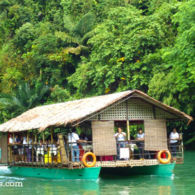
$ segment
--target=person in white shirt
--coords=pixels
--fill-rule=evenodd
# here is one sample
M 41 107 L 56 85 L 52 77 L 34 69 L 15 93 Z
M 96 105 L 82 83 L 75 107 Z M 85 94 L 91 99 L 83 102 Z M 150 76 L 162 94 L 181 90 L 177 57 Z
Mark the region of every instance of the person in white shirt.
M 68 141 L 71 152 L 72 160 L 74 162 L 79 162 L 80 152 L 79 147 L 77 143 L 82 142 L 80 143 L 88 142 L 85 140 L 80 140 L 79 136 L 76 132 L 76 130 L 77 129 L 73 128 L 71 133 L 68 134 Z
M 175 158 L 177 153 L 178 147 L 179 134 L 178 133 L 175 127 L 172 132 L 171 132 L 169 137 L 170 139 L 170 145 L 171 153 L 173 157 L 174 158 Z
M 26 145 L 27 143 L 27 139 L 25 135 L 23 138 L 22 144 L 23 142 L 23 145 Z
M 117 143 L 117 159 L 120 159 L 120 148 L 124 148 L 125 146 L 126 137 L 126 133 L 121 131 L 123 130 L 119 127 L 118 128 L 118 132 L 114 135 L 116 139 Z
M 9 139 L 9 144 L 13 144 L 14 143 L 13 136 L 11 133 Z
M 43 162 L 44 160 L 45 145 L 44 144 L 42 139 L 40 140 L 38 145 L 35 145 L 36 155 L 36 161 L 39 162 L 39 161 Z
M 143 131 L 141 127 L 138 132 L 136 140 L 137 142 L 136 143 L 139 150 L 139 158 L 142 159 L 144 158 L 144 141 L 145 133 L 144 135 Z
M 50 149 L 49 151 L 50 155 L 56 156 L 57 154 L 57 144 L 56 140 L 53 140 L 53 143 L 49 143 L 48 146 Z

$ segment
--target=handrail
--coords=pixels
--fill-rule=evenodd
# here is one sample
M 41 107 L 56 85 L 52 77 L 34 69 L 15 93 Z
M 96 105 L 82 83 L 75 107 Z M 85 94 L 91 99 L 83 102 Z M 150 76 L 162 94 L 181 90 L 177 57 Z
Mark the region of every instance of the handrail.
M 15 143 L 11 144 L 8 144 L 9 152 L 9 163 L 15 164 L 20 163 L 27 163 L 42 164 L 46 165 L 47 164 L 52 165 L 61 164 L 60 144 L 56 143 L 32 143 L 28 144 Z M 147 159 L 157 159 L 157 151 L 146 151 L 144 148 L 144 141 L 136 140 L 127 140 L 125 141 L 117 141 L 116 144 L 117 151 L 117 155 L 116 155 L 109 159 L 109 161 L 123 160 L 127 160 L 126 158 L 120 158 L 120 152 L 125 148 L 129 151 L 129 155 L 128 160 Z M 70 142 L 65 144 L 65 148 L 67 156 L 70 162 L 81 162 L 82 157 L 84 153 L 89 151 L 93 152 L 93 141 L 87 141 L 84 143 L 78 143 L 74 147 L 75 142 Z M 173 156 L 173 154 L 178 158 L 183 159 L 183 145 L 181 141 L 177 142 L 176 146 L 171 145 L 168 138 L 167 140 L 168 144 L 168 148 L 171 152 Z M 102 161 L 108 159 L 108 158 L 103 159 L 102 157 L 97 156 L 97 160 Z

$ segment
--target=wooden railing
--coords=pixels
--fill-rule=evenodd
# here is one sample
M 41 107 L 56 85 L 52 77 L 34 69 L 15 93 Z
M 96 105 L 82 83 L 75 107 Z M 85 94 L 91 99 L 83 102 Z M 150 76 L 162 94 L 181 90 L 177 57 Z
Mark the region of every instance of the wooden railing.
M 13 165 L 15 164 L 50 165 L 55 165 L 68 164 L 72 163 L 81 162 L 83 154 L 89 151 L 93 152 L 92 142 L 88 142 L 84 143 L 74 143 L 64 144 L 63 147 L 60 143 L 58 144 L 8 144 L 8 163 Z M 130 140 L 132 141 L 125 141 L 117 142 L 117 155 L 111 156 L 97 156 L 97 161 L 103 162 L 104 161 L 130 160 L 151 159 L 157 159 L 157 151 L 148 151 L 144 150 L 144 141 Z M 180 140 L 174 147 L 168 143 L 168 147 L 173 157 L 175 157 L 177 163 L 183 163 L 183 142 Z M 62 160 L 64 155 L 66 155 L 66 161 Z M 65 151 L 62 153 L 63 149 Z

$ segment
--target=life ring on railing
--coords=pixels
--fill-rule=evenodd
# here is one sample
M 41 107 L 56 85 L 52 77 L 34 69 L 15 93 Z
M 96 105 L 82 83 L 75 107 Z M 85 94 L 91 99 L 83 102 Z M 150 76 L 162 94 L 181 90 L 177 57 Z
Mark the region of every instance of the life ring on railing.
M 96 158 L 95 154 L 91 152 L 88 152 L 84 154 L 82 158 L 82 161 L 85 167 L 94 167 L 96 163 Z M 93 160 L 92 162 L 87 162 L 87 158 L 90 156 L 91 156 Z
M 167 150 L 163 150 L 158 152 L 157 158 L 160 162 L 160 163 L 164 164 L 168 164 L 171 160 L 171 153 Z M 161 156 L 163 153 L 167 154 L 167 158 L 162 158 L 162 156 Z

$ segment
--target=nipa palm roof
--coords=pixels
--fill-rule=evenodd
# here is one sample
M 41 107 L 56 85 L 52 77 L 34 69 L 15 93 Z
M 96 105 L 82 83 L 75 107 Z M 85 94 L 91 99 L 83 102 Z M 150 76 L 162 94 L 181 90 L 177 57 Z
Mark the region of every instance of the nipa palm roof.
M 16 132 L 34 129 L 44 130 L 49 127 L 54 126 L 65 126 L 68 124 L 72 124 L 82 120 L 93 114 L 97 113 L 102 110 L 113 104 L 122 100 L 126 98 L 137 95 L 152 104 L 165 110 L 170 112 L 176 116 L 181 119 L 186 119 L 192 122 L 193 118 L 183 112 L 182 112 L 175 108 L 169 106 L 158 101 L 144 93 L 138 90 L 129 90 L 127 91 L 110 94 L 81 99 L 72 101 L 68 101 L 64 103 L 60 103 L 48 105 L 40 106 L 36 107 L 25 112 L 17 117 L 10 120 L 0 125 L 0 132 Z

